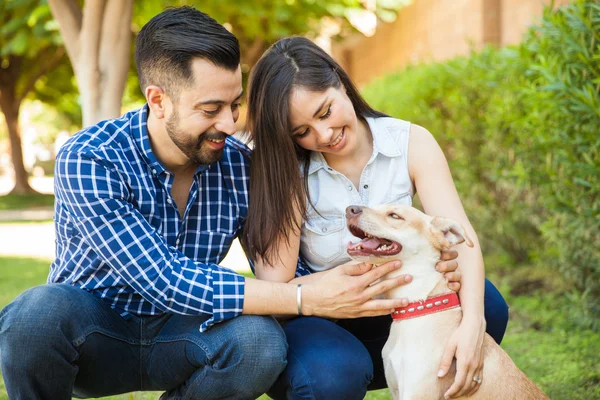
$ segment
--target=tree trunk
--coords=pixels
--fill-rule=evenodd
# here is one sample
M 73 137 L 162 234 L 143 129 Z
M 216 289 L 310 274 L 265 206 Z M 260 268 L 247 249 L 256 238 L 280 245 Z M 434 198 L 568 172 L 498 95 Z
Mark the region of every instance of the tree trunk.
M 31 187 L 28 182 L 28 175 L 25 169 L 23 160 L 22 145 L 19 126 L 19 117 L 20 103 L 14 94 L 14 89 L 3 87 L 0 97 L 0 107 L 5 117 L 10 142 L 12 163 L 14 168 L 15 178 L 15 185 L 11 192 L 14 194 L 29 194 L 36 193 Z
M 114 118 L 120 115 L 123 94 L 130 62 L 131 36 L 131 22 L 133 10 L 133 0 L 86 0 L 82 10 L 76 0 L 48 0 L 53 14 L 58 23 L 77 81 L 82 100 L 83 126 L 90 126 L 104 119 Z

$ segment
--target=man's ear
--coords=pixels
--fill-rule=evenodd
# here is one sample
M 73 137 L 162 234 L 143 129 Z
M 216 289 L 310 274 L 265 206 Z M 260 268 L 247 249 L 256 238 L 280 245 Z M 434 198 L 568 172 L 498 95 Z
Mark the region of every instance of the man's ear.
M 440 217 L 433 217 L 430 223 L 434 234 L 433 236 L 437 238 L 441 248 L 448 249 L 454 245 L 466 242 L 467 246 L 473 247 L 473 243 L 466 232 L 463 226 L 457 222 L 451 219 Z
M 163 89 L 155 85 L 151 85 L 147 86 L 144 93 L 149 107 L 154 116 L 158 119 L 164 118 L 165 114 L 165 102 L 168 97 Z

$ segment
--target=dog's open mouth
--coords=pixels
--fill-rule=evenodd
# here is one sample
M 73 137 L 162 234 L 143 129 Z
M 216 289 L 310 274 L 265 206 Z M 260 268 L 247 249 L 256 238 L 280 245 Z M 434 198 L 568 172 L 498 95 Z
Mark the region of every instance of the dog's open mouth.
M 349 228 L 350 232 L 355 236 L 361 239 L 361 241 L 357 243 L 348 242 L 347 251 L 350 256 L 389 256 L 398 254 L 402 250 L 402 246 L 400 243 L 390 240 L 373 236 L 365 232 L 356 226 L 350 224 Z

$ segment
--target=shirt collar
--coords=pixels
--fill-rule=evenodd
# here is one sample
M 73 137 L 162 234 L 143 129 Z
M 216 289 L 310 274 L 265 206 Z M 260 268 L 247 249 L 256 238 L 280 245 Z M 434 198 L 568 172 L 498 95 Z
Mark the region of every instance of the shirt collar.
M 373 136 L 373 155 L 375 156 L 380 153 L 388 157 L 396 157 L 402 155 L 402 150 L 400 144 L 396 141 L 392 135 L 396 134 L 397 127 L 390 123 L 394 119 L 388 118 L 376 118 L 368 117 L 366 118 Z
M 391 118 L 379 118 L 367 117 L 366 119 L 373 137 L 373 153 L 371 160 L 375 158 L 380 153 L 388 157 L 396 157 L 402 155 L 402 150 L 400 145 L 392 136 L 397 128 L 390 124 Z M 310 159 L 309 174 L 311 174 L 322 168 L 330 168 L 321 152 L 313 151 L 311 154 Z
M 149 111 L 149 107 L 146 103 L 142 108 L 137 111 L 131 119 L 131 131 L 133 134 L 135 142 L 143 157 L 153 170 L 155 170 L 157 175 L 166 171 L 166 169 L 158 159 L 157 159 L 152 150 L 147 127 L 147 120 Z
M 149 113 L 149 108 L 146 103 L 142 108 L 137 111 L 131 119 L 131 131 L 133 132 L 136 144 L 141 152 L 143 157 L 153 170 L 153 171 L 157 176 L 167 171 L 166 169 L 153 153 L 147 127 L 147 120 Z M 194 174 L 200 173 L 208 169 L 210 165 L 199 164 Z

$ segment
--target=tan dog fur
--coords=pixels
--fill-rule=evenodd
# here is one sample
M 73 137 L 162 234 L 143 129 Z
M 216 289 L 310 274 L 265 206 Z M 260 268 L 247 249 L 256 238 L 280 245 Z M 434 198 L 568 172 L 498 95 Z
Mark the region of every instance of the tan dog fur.
M 435 270 L 435 266 L 440 257 L 440 251 L 466 241 L 467 245 L 474 246 L 461 225 L 449 219 L 429 216 L 409 206 L 403 205 L 382 205 L 375 208 L 360 207 L 361 212 L 357 215 L 348 213 L 347 222 L 349 227 L 353 225 L 372 236 L 394 241 L 402 245 L 402 249 L 398 255 L 378 257 L 351 256 L 356 260 L 379 264 L 395 259 L 402 260 L 402 267 L 390 273 L 385 279 L 404 274 L 413 275 L 412 283 L 393 289 L 386 294 L 389 299 L 405 297 L 412 302 L 451 292 L 443 275 Z M 459 325 L 462 318 L 462 311 L 459 307 L 425 316 L 393 322 L 388 340 L 382 352 L 385 368 L 386 379 L 394 400 L 412 400 L 441 399 L 453 382 L 455 374 L 455 364 L 445 377 L 440 379 L 437 375 L 446 342 Z M 484 339 L 484 366 L 481 387 L 470 399 L 518 400 L 547 399 L 546 395 L 517 367 L 506 353 L 487 333 Z M 390 215 L 395 214 L 400 220 Z

